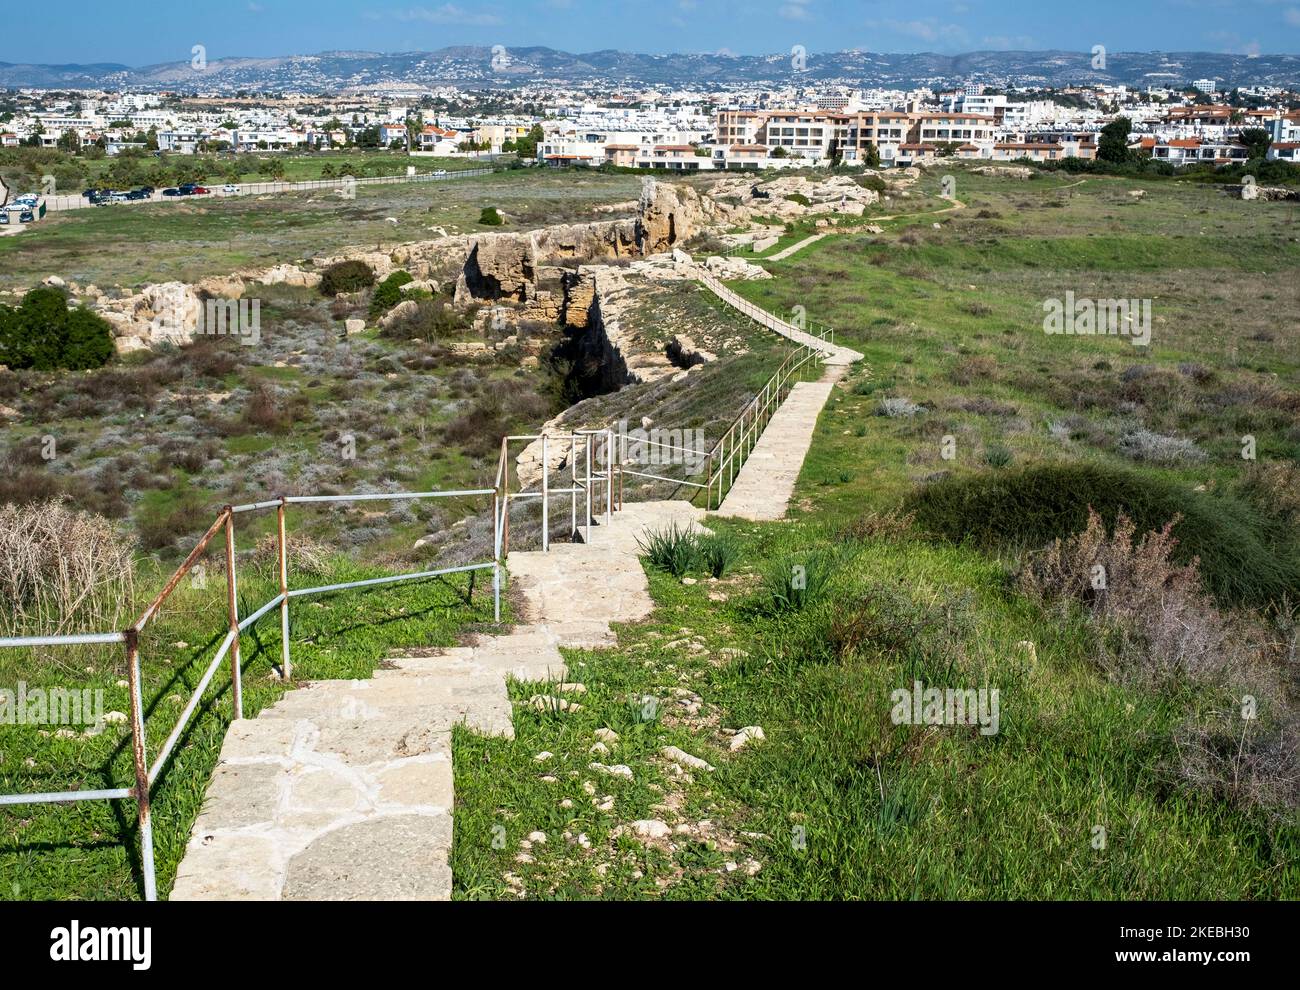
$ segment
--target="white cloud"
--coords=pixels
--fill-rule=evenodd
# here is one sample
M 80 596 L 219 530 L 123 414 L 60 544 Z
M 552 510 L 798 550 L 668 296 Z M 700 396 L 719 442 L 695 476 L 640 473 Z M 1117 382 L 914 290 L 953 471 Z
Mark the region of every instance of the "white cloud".
M 794 21 L 805 21 L 810 20 L 812 16 L 808 6 L 811 0 L 790 0 L 778 6 L 777 15 L 783 19 Z
M 966 44 L 969 37 L 965 28 L 957 24 L 939 22 L 935 17 L 921 19 L 905 20 L 888 19 L 867 22 L 867 27 L 917 39 L 927 43 Z
M 502 18 L 492 13 L 472 13 L 450 2 L 433 9 L 419 7 L 397 12 L 394 16 L 403 21 L 424 21 L 437 24 L 447 24 L 473 26 L 491 26 L 503 23 Z
M 1283 18 L 1288 25 L 1295 27 L 1300 27 L 1300 8 L 1290 8 L 1284 11 Z

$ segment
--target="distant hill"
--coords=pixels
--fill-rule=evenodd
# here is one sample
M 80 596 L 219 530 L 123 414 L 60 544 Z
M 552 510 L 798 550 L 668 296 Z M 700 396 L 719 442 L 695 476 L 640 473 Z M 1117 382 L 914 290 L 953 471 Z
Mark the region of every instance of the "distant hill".
M 974 79 L 985 83 L 1059 86 L 1090 83 L 1175 85 L 1203 78 L 1217 79 L 1221 90 L 1240 85 L 1272 85 L 1300 88 L 1300 55 L 1241 55 L 1201 52 L 1115 52 L 1108 55 L 1105 70 L 1092 69 L 1090 53 L 1058 51 L 883 54 L 855 50 L 830 53 L 807 53 L 805 68 L 796 72 L 790 55 L 740 56 L 721 54 L 637 54 L 610 50 L 575 54 L 544 47 L 514 48 L 494 60 L 492 48 L 458 45 L 430 52 L 387 53 L 340 52 L 260 58 L 211 58 L 203 72 L 195 71 L 187 60 L 133 68 L 113 63 L 50 65 L 0 63 L 0 87 L 173 89 L 217 91 L 253 90 L 334 91 L 383 85 L 421 86 L 511 87 L 529 83 L 658 85 L 677 87 L 744 83 L 786 85 L 795 80 L 903 88 L 943 85 Z

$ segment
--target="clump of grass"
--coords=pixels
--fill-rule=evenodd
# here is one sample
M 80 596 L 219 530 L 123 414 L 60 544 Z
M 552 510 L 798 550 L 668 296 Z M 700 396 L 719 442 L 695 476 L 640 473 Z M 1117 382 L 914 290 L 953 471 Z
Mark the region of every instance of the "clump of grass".
M 657 569 L 679 578 L 685 575 L 695 563 L 700 552 L 698 537 L 689 527 L 681 527 L 674 521 L 666 529 L 648 531 L 643 539 L 638 537 L 638 545 L 642 555 Z
M 739 556 L 739 548 L 735 540 L 728 534 L 712 533 L 698 537 L 697 548 L 700 565 L 714 578 L 722 578 L 733 568 Z
M 1011 464 L 1014 458 L 1012 451 L 1004 445 L 996 444 L 988 447 L 984 453 L 984 461 L 990 467 L 997 469 L 1005 468 Z
M 831 579 L 838 556 L 822 549 L 805 555 L 793 555 L 773 561 L 763 572 L 763 586 L 769 608 L 772 612 L 801 611 L 822 598 Z

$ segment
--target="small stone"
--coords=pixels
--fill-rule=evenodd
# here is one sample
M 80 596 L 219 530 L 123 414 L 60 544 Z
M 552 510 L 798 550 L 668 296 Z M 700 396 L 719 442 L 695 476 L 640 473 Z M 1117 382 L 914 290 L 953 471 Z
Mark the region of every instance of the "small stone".
M 619 740 L 619 735 L 611 729 L 603 727 L 595 730 L 594 735 L 599 741 L 609 744 L 616 744 Z
M 587 688 L 583 683 L 566 683 L 559 686 L 559 691 L 566 693 L 584 694 L 587 693 Z
M 589 763 L 589 768 L 598 772 L 608 775 L 629 779 L 633 779 L 633 772 L 629 766 L 623 764 L 607 765 L 596 762 Z
M 582 785 L 583 791 L 589 796 L 595 795 L 596 790 L 596 786 L 594 782 L 590 781 L 584 781 Z
M 548 751 L 542 751 L 533 757 L 534 762 L 544 762 L 554 757 L 554 754 Z
M 589 749 L 589 754 L 601 756 L 608 755 L 610 751 L 608 746 L 601 742 L 595 742 Z
M 584 833 L 580 833 L 576 839 L 577 844 L 584 849 L 591 849 L 592 844 L 588 836 Z
M 528 841 L 535 844 L 545 844 L 547 840 L 547 834 L 542 831 L 532 831 L 527 837 Z
M 731 738 L 729 749 L 733 752 L 740 750 L 750 743 L 765 740 L 765 735 L 761 726 L 746 726 Z
M 345 334 L 350 336 L 364 331 L 365 327 L 365 320 L 360 318 L 349 318 L 345 320 Z
M 694 585 L 697 583 L 697 579 L 689 577 L 683 577 L 681 580 L 681 584 L 688 586 Z
M 681 766 L 692 769 L 710 771 L 716 769 L 704 760 L 687 753 L 675 746 L 668 746 L 661 749 L 661 755 Z
M 570 799 L 566 798 L 560 802 L 559 806 L 564 809 L 572 809 L 574 806 L 574 802 Z
M 128 719 L 126 714 L 118 711 L 109 711 L 103 717 L 103 721 L 110 723 L 125 723 Z
M 542 782 L 551 783 L 557 782 L 558 778 L 552 775 L 544 775 L 539 778 Z
M 534 862 L 534 857 L 526 852 L 520 852 L 515 857 L 515 862 L 522 864 L 526 864 Z
M 115 686 L 119 688 L 128 688 L 130 683 L 126 680 L 120 679 L 115 682 Z
M 638 836 L 655 839 L 667 837 L 671 832 L 669 826 L 659 819 L 643 820 L 632 821 L 631 827 Z

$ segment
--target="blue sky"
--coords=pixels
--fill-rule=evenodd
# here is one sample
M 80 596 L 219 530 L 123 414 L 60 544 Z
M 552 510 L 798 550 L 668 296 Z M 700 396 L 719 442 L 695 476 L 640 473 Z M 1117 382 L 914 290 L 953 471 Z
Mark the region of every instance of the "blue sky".
M 453 44 L 541 45 L 577 52 L 611 48 L 644 52 L 787 52 L 797 43 L 811 52 L 849 48 L 895 52 L 1057 48 L 1084 52 L 1101 43 L 1111 50 L 1193 50 L 1272 53 L 1300 51 L 1300 0 L 846 0 L 432 0 L 422 3 L 376 0 L 207 0 L 196 7 L 156 0 L 42 0 L 38 26 L 10 18 L 0 41 L 0 62 L 118 62 L 141 65 L 189 59 L 192 45 L 205 44 L 209 57 L 302 54 L 335 49 L 386 51 L 429 50 Z

